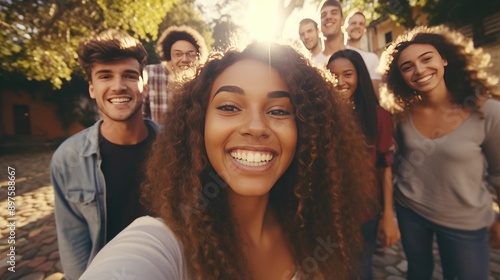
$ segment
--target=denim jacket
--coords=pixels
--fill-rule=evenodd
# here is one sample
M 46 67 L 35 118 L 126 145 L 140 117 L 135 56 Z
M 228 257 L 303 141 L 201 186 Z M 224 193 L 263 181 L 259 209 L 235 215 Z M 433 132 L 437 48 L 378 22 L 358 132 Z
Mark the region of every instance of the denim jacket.
M 101 119 L 92 126 L 70 137 L 60 145 L 53 155 L 51 162 L 50 173 L 55 195 L 55 216 L 60 257 L 66 280 L 78 279 L 99 251 L 106 244 L 106 189 L 104 176 L 101 170 L 101 158 L 98 138 Z M 145 119 L 145 124 L 158 131 L 160 127 L 151 120 Z

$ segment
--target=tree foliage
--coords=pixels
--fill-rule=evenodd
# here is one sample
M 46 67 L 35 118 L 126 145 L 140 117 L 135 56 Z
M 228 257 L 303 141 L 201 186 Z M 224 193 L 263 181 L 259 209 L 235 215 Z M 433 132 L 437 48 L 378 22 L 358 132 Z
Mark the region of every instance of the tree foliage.
M 49 80 L 55 88 L 60 88 L 64 80 L 69 80 L 73 72 L 77 69 L 76 48 L 83 38 L 94 35 L 108 28 L 114 28 L 128 32 L 135 37 L 147 40 L 156 39 L 159 24 L 172 6 L 176 0 L 12 0 L 0 0 L 0 40 L 2 44 L 0 51 L 0 61 L 3 72 L 21 73 L 30 80 L 44 81 Z

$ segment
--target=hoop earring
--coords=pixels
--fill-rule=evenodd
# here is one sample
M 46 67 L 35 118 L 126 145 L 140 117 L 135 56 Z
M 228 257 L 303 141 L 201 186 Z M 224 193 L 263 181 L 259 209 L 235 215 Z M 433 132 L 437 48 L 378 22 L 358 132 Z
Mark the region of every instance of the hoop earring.
M 421 102 L 423 98 L 422 99 L 422 95 L 415 90 L 414 89 L 413 94 L 414 103 Z

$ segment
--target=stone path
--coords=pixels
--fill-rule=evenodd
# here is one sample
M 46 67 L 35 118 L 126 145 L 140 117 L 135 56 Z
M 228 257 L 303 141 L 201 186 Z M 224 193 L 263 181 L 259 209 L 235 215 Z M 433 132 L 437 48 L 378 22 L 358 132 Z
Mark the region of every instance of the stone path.
M 0 156 L 0 275 L 0 279 L 7 280 L 61 280 L 63 276 L 58 252 L 53 211 L 54 204 L 53 197 L 53 192 L 48 173 L 49 163 L 53 151 L 38 151 L 12 155 Z M 376 280 L 405 280 L 407 264 L 399 243 L 389 248 L 378 248 L 374 258 L 374 272 Z M 7 171 L 9 166 L 15 168 L 16 176 L 15 183 L 16 187 L 15 196 L 15 223 L 15 244 L 8 244 L 11 232 L 8 226 L 10 216 L 7 199 L 8 191 Z M 500 251 L 496 250 L 491 253 L 490 275 L 489 280 L 500 280 Z M 8 270 L 12 265 L 8 263 L 10 256 L 10 246 L 15 246 L 15 273 Z M 434 275 L 435 280 L 442 279 L 437 248 L 435 248 L 436 267 Z

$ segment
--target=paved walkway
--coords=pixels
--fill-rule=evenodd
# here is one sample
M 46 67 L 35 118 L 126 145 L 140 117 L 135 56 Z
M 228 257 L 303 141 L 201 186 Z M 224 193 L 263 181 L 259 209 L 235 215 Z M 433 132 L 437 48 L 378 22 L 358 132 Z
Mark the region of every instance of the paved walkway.
M 58 252 L 53 214 L 54 203 L 53 198 L 53 192 L 48 173 L 48 169 L 52 151 L 40 151 L 14 155 L 0 156 L 0 260 L 0 279 L 9 280 L 13 279 L 20 280 L 60 280 L 63 276 Z M 407 264 L 399 243 L 389 248 L 379 249 L 374 257 L 374 269 L 375 279 L 382 280 L 401 280 L 405 279 Z M 7 198 L 8 192 L 7 170 L 9 166 L 15 168 L 15 183 L 16 187 L 15 196 L 15 222 L 15 244 L 8 244 L 11 232 L 8 226 L 10 215 Z M 492 251 L 491 256 L 491 263 L 490 280 L 500 279 L 500 251 Z M 9 262 L 10 246 L 15 246 L 15 273 L 8 270 L 11 266 Z M 442 279 L 437 250 L 435 250 L 436 264 L 434 279 Z

